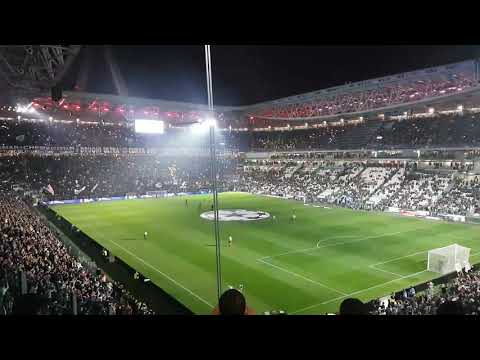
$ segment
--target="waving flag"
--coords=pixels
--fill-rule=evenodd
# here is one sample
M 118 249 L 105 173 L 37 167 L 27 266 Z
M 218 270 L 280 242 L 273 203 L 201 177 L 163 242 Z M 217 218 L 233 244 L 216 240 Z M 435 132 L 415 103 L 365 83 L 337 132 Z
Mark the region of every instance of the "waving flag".
M 49 183 L 48 186 L 44 189 L 52 195 L 54 195 L 54 191 L 51 185 Z

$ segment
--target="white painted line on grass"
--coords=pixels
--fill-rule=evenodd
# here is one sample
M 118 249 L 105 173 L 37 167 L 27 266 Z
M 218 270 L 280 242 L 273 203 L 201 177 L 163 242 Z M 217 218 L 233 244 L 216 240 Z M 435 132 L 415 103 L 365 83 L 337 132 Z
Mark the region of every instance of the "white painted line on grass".
M 411 230 L 401 231 L 390 233 L 386 233 L 377 235 L 369 236 L 354 240 L 338 243 L 320 246 L 317 246 L 318 249 L 343 245 L 346 244 L 354 243 L 371 239 L 374 239 L 384 237 L 394 236 L 399 234 L 406 233 L 418 230 L 420 229 L 413 229 Z
M 163 276 L 172 282 L 176 285 L 183 289 L 196 298 L 207 305 L 212 308 L 214 308 L 214 306 L 204 299 L 186 287 L 175 280 L 152 265 L 148 263 L 127 249 L 112 240 L 108 240 L 112 243 L 121 249 L 137 259 Z
M 318 241 L 316 247 L 318 248 L 320 243 L 326 242 L 326 241 L 338 239 L 351 238 L 357 238 L 357 236 L 355 235 L 342 235 L 344 236 L 339 236 L 331 237 L 324 239 Z
M 306 252 L 317 249 L 317 247 L 310 247 L 312 248 L 307 248 L 296 250 L 291 251 L 283 253 L 277 254 L 278 255 L 269 256 L 257 259 L 258 260 L 262 260 L 269 259 L 285 255 L 290 254 L 305 252 Z
M 383 262 L 381 262 L 370 265 L 370 267 L 380 265 L 391 262 L 405 258 L 413 256 L 424 253 L 425 253 L 432 249 L 427 250 L 414 253 L 399 257 L 390 259 Z
M 390 259 L 383 262 L 376 263 L 371 265 L 369 265 L 369 267 L 373 267 L 378 270 L 382 270 L 375 267 L 378 265 L 380 265 L 385 264 L 391 262 L 409 257 L 410 257 L 424 253 L 426 253 L 433 249 L 429 249 L 427 250 L 421 251 L 403 256 L 395 258 Z M 478 254 L 480 254 L 480 252 L 476 252 L 478 253 L 470 254 L 470 256 L 474 256 Z M 456 239 L 460 240 L 462 239 L 458 238 Z M 469 240 L 464 240 L 465 242 Z
M 418 275 L 427 271 L 428 270 L 424 270 L 419 272 L 408 275 L 379 284 L 372 286 L 368 288 L 362 289 L 358 291 L 342 296 L 335 298 L 329 300 L 321 303 L 319 303 L 303 308 L 290 313 L 290 314 L 294 314 L 302 312 L 313 308 L 318 306 L 327 304 L 341 299 L 350 297 L 367 291 L 372 289 L 386 285 L 393 282 L 401 280 Z
M 369 269 L 370 268 L 374 270 L 387 273 L 393 275 L 400 277 L 405 276 L 400 274 L 399 274 L 382 269 L 378 268 L 377 268 L 373 265 L 369 265 Z
M 331 291 L 344 295 L 346 295 L 345 293 L 335 289 L 331 288 L 326 285 L 311 279 L 299 274 L 286 269 L 268 262 L 261 259 L 256 260 L 282 271 L 292 275 L 303 279 L 307 281 L 315 284 L 325 288 Z
M 269 259 L 291 254 L 310 251 L 323 248 L 332 247 L 353 243 L 378 238 L 392 236 L 404 233 L 412 232 L 413 231 L 420 230 L 421 228 L 409 230 L 404 231 L 400 231 L 391 233 L 387 233 L 359 238 L 355 240 L 348 241 L 337 243 L 320 246 L 319 245 L 322 241 L 322 240 L 318 242 L 316 247 L 306 248 L 287 252 L 274 255 L 261 258 L 259 260 Z M 334 238 L 328 238 L 324 241 L 329 240 Z

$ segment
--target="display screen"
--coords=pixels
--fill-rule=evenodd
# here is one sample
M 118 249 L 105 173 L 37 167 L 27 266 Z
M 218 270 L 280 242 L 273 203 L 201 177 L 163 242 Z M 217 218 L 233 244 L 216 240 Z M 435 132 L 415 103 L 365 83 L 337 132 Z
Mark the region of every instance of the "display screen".
M 163 134 L 164 132 L 164 122 L 159 120 L 137 119 L 135 121 L 135 132 L 137 133 L 154 134 Z

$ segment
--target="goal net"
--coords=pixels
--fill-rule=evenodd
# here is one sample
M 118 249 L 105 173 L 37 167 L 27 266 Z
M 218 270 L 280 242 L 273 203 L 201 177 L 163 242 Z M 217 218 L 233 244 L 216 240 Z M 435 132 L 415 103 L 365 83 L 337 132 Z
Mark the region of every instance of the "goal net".
M 445 247 L 434 249 L 429 251 L 428 254 L 427 270 L 430 271 L 442 274 L 446 274 L 458 270 L 462 269 L 469 263 L 470 249 L 457 244 L 453 244 Z

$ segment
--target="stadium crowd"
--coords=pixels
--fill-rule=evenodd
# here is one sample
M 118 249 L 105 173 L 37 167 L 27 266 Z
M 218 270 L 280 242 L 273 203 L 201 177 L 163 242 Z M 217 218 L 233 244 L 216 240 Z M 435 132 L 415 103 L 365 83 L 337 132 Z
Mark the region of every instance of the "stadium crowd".
M 279 105 L 264 109 L 253 115 L 270 118 L 308 118 L 329 115 L 335 115 L 356 112 L 369 109 L 373 109 L 405 103 L 438 96 L 443 96 L 461 91 L 475 85 L 476 81 L 472 76 L 461 74 L 455 76 L 445 80 L 435 79 L 404 83 L 392 84 L 372 90 L 358 90 L 354 92 L 346 92 L 334 95 L 325 95 L 315 100 L 310 101 L 285 105 Z
M 308 161 L 309 157 L 307 153 L 303 161 L 300 156 L 294 160 L 277 158 L 270 160 L 247 162 L 240 183 L 239 189 L 249 192 L 279 196 L 312 202 L 324 202 L 359 209 L 385 210 L 391 208 L 428 211 L 434 213 L 465 215 L 477 212 L 480 197 L 480 187 L 478 176 L 469 180 L 462 176 L 471 167 L 462 165 L 448 166 L 459 177 L 454 177 L 450 174 L 419 170 L 417 161 L 404 162 L 394 161 L 381 162 L 357 161 Z M 438 163 L 435 168 L 443 168 Z
M 70 199 L 90 197 L 123 196 L 129 193 L 144 194 L 148 191 L 158 191 L 162 190 L 173 193 L 204 190 L 210 189 L 210 169 L 208 156 L 201 156 L 173 158 L 139 154 L 81 154 L 54 156 L 22 155 L 4 156 L 0 164 L 0 190 L 7 192 L 11 191 L 12 187 L 27 191 L 40 192 L 50 184 L 53 193 L 42 192 L 48 199 Z M 218 169 L 219 179 L 222 180 L 232 174 L 237 162 L 233 159 L 218 160 Z
M 68 251 L 66 247 L 57 237 L 48 226 L 43 223 L 35 212 L 19 199 L 1 197 L 0 202 L 0 216 L 2 220 L 0 224 L 0 272 L 2 288 L 1 294 L 0 311 L 4 314 L 19 313 L 16 301 L 22 298 L 21 274 L 23 273 L 25 277 L 26 292 L 40 300 L 41 307 L 36 310 L 44 314 L 60 315 L 73 313 L 73 297 L 76 297 L 78 314 L 89 315 L 121 315 L 148 314 L 152 313 L 145 304 L 137 301 L 127 292 L 123 286 L 107 278 L 105 274 L 92 273 L 73 256 Z
M 347 124 L 333 125 L 329 127 L 282 131 L 259 131 L 252 134 L 251 147 L 256 150 L 270 151 L 317 150 L 370 149 L 376 150 L 387 149 L 393 149 L 441 147 L 479 147 L 480 129 L 480 113 L 457 112 L 452 114 L 437 114 L 433 116 L 386 121 L 377 119 L 369 119 L 359 124 Z M 430 158 L 445 156 L 449 152 L 433 150 L 429 154 Z M 478 156 L 478 151 L 473 150 L 468 156 Z
M 382 302 L 379 300 L 373 302 L 374 309 L 370 314 L 377 315 L 440 315 L 444 314 L 455 315 L 480 315 L 480 273 L 477 269 L 462 273 L 454 279 L 441 285 L 435 286 L 430 282 L 427 289 L 417 294 L 413 288 L 406 289 L 397 296 L 392 295 L 386 301 Z

